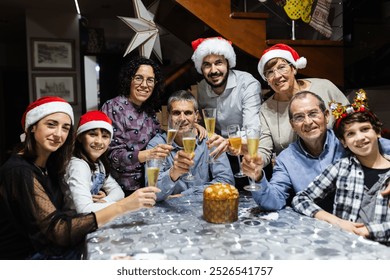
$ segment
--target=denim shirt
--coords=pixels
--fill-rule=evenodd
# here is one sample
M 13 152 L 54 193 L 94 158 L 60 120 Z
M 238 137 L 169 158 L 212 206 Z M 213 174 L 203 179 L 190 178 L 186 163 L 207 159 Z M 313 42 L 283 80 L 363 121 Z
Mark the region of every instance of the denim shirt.
M 210 150 L 207 148 L 206 140 L 201 141 L 197 140 L 195 151 L 194 164 L 191 168 L 191 172 L 196 178 L 194 182 L 186 182 L 181 179 L 188 174 L 184 174 L 176 181 L 172 181 L 169 174 L 169 170 L 173 165 L 175 155 L 179 150 L 183 150 L 183 147 L 178 146 L 174 141 L 173 145 L 173 149 L 167 159 L 167 165 L 161 167 L 157 183 L 157 187 L 161 189 L 161 192 L 157 194 L 157 200 L 160 201 L 166 199 L 169 195 L 180 194 L 187 195 L 199 192 L 203 192 L 204 188 L 211 184 L 219 182 L 234 185 L 234 178 L 226 152 L 220 155 L 216 163 L 208 163 Z M 151 149 L 159 144 L 166 144 L 166 133 L 158 134 L 147 144 L 147 149 Z M 145 171 L 145 182 L 147 182 L 146 169 Z
M 267 210 L 277 210 L 281 209 L 286 205 L 286 201 L 292 192 L 297 193 L 307 188 L 309 184 L 331 164 L 344 157 L 350 154 L 344 148 L 332 130 L 328 129 L 326 139 L 321 153 L 318 157 L 314 157 L 305 150 L 299 138 L 296 142 L 290 144 L 287 148 L 280 153 L 276 160 L 276 164 L 274 168 L 271 180 L 268 182 L 264 175 L 259 184 L 263 187 L 258 191 L 252 193 L 253 198 L 262 209 Z M 388 155 L 390 151 L 390 140 L 386 139 L 380 138 L 380 144 L 381 150 Z

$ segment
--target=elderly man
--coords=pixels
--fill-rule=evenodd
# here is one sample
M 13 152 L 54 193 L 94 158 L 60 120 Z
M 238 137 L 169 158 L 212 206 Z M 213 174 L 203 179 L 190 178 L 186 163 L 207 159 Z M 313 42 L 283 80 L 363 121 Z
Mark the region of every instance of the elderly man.
M 347 152 L 337 138 L 332 130 L 327 129 L 327 123 L 329 120 L 329 112 L 326 108 L 323 100 L 317 95 L 311 92 L 304 91 L 294 95 L 289 104 L 288 108 L 289 112 L 290 124 L 299 137 L 297 141 L 291 144 L 283 151 L 279 155 L 276 160 L 276 164 L 273 172 L 272 179 L 268 182 L 262 173 L 263 161 L 261 155 L 253 160 L 246 154 L 243 160 L 242 164 L 243 172 L 256 179 L 257 183 L 261 185 L 261 189 L 252 193 L 253 198 L 262 209 L 267 210 L 278 210 L 284 207 L 289 199 L 296 193 L 305 189 L 313 180 L 318 175 L 330 164 L 345 156 Z M 379 139 L 381 147 L 387 154 L 390 150 L 390 141 L 386 139 Z M 328 200 L 323 202 L 322 207 L 328 210 L 331 210 L 332 201 Z
M 197 140 L 195 148 L 194 155 L 185 152 L 183 148 L 183 133 L 197 122 L 198 108 L 198 104 L 194 96 L 188 91 L 181 90 L 174 93 L 168 98 L 168 113 L 173 122 L 182 122 L 172 145 L 173 149 L 167 159 L 167 165 L 161 167 L 158 178 L 157 185 L 161 190 L 157 195 L 157 200 L 163 200 L 172 195 L 187 195 L 196 192 L 202 192 L 206 185 L 218 182 L 234 184 L 234 178 L 226 154 L 222 153 L 218 158 L 218 162 L 212 163 L 208 163 L 210 155 L 206 142 Z M 147 145 L 148 150 L 160 144 L 166 143 L 167 133 L 157 134 Z M 191 182 L 186 182 L 183 178 L 190 170 L 195 177 L 195 181 Z

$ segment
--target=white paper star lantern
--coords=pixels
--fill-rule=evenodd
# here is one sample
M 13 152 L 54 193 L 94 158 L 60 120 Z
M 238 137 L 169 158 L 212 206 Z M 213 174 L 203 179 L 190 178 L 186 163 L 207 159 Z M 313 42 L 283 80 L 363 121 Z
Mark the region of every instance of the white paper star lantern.
M 125 56 L 139 46 L 141 55 L 150 58 L 152 50 L 160 61 L 162 64 L 162 55 L 159 35 L 159 31 L 156 25 L 153 20 L 154 19 L 154 15 L 146 9 L 141 0 L 132 0 L 135 8 L 135 14 L 137 18 L 133 18 L 123 17 L 118 16 L 123 22 L 136 32 L 133 38 L 129 44 L 126 51 L 124 55 Z

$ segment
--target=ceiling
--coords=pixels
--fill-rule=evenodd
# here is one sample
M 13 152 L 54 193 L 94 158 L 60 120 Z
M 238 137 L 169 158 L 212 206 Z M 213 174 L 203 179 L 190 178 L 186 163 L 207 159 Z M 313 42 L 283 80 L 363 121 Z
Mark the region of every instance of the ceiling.
M 76 10 L 74 0 L 0 0 L 0 43 L 2 42 L 11 40 L 22 33 L 24 35 L 25 25 L 25 10 L 50 10 L 51 13 L 55 12 L 62 13 L 76 13 Z M 78 0 L 82 16 L 88 18 L 112 18 L 118 16 L 134 16 L 134 11 L 132 5 L 132 0 Z M 141 0 L 147 8 L 154 1 L 152 0 Z

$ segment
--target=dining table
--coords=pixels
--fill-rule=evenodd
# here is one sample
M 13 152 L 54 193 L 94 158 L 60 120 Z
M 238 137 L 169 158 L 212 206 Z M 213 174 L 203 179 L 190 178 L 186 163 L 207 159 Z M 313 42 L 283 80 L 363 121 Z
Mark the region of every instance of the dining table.
M 244 192 L 239 195 L 238 219 L 230 223 L 216 224 L 205 221 L 203 217 L 203 197 L 202 193 L 168 199 L 157 203 L 154 207 L 131 212 L 119 217 L 95 231 L 87 235 L 84 258 L 90 260 L 108 260 L 121 258 L 136 259 L 201 260 L 336 260 L 372 260 L 377 259 L 386 260 L 390 259 L 390 248 L 384 245 L 343 230 L 324 221 L 302 215 L 296 212 L 290 207 L 286 207 L 282 210 L 271 212 L 260 210 L 249 192 Z

